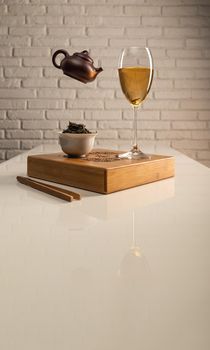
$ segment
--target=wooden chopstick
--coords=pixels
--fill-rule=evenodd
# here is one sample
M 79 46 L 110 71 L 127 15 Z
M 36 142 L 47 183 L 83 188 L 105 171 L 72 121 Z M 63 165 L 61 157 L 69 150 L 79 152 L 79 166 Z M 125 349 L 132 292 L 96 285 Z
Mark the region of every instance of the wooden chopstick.
M 55 186 L 49 185 L 49 186 L 40 182 L 27 178 L 28 177 L 17 176 L 17 181 L 28 186 L 38 190 L 56 197 L 70 202 L 73 200 L 73 196 L 66 192 L 72 192 Z
M 49 184 L 47 184 L 40 182 L 36 180 L 27 178 L 28 179 L 36 183 L 41 184 L 56 190 L 62 191 L 62 192 L 67 194 L 73 197 L 73 199 L 79 200 L 81 199 L 81 195 L 79 193 L 75 192 L 65 189 Z

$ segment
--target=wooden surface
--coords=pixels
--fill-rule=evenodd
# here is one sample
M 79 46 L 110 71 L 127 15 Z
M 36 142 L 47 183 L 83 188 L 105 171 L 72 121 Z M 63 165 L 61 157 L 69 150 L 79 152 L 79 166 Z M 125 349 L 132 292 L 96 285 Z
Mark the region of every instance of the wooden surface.
M 92 161 L 79 158 L 69 158 L 64 155 L 64 153 L 55 153 L 51 154 L 32 155 L 28 157 L 28 163 L 27 170 L 29 176 L 72 186 L 92 191 L 106 194 L 148 183 L 174 176 L 174 157 L 159 155 L 152 155 L 150 160 L 134 160 L 122 159 L 108 162 Z

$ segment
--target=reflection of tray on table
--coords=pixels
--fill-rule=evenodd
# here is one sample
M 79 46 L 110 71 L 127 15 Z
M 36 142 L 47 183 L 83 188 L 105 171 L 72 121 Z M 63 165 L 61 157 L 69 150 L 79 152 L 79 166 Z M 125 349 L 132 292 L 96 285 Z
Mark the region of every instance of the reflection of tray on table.
M 69 158 L 62 153 L 33 155 L 28 157 L 28 175 L 32 177 L 85 189 L 92 191 L 106 194 L 137 186 L 167 178 L 174 176 L 174 157 L 170 156 L 156 155 L 152 155 L 150 160 L 141 160 L 115 159 L 116 154 L 122 152 L 107 150 L 94 150 L 85 158 Z

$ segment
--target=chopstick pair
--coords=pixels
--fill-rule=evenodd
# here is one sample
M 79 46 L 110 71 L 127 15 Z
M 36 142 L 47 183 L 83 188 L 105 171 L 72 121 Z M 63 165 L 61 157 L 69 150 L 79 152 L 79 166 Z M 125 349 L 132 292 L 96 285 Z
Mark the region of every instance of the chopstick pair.
M 79 200 L 81 199 L 81 197 L 79 193 L 73 192 L 69 190 L 64 189 L 59 187 L 47 184 L 25 177 L 21 176 L 17 176 L 16 178 L 18 182 L 38 190 L 42 192 L 46 193 L 61 199 L 65 200 L 69 202 L 73 201 L 74 199 Z

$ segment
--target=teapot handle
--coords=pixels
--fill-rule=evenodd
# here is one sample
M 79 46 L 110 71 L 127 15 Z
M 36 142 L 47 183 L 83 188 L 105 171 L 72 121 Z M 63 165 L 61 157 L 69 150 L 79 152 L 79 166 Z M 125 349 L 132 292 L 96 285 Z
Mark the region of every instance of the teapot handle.
M 64 54 L 65 57 L 69 56 L 68 52 L 66 50 L 60 49 L 61 50 L 57 50 L 53 55 L 52 58 L 52 62 L 55 67 L 61 69 L 61 66 L 56 63 L 56 58 L 58 54 Z

